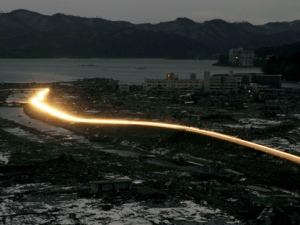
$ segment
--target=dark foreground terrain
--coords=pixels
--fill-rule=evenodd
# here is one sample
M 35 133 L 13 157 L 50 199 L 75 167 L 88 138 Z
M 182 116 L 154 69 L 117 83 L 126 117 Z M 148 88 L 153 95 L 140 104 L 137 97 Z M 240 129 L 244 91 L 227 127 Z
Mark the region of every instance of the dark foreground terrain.
M 29 116 L 59 127 L 63 127 L 89 139 L 88 144 L 58 136 L 50 136 L 36 129 L 27 127 L 5 119 L 0 119 L 0 150 L 9 154 L 8 161 L 0 166 L 0 190 L 2 214 L 0 212 L 0 221 L 14 221 L 18 224 L 44 224 L 202 224 L 267 224 L 267 220 L 274 224 L 299 224 L 299 212 L 300 208 L 299 195 L 300 186 L 299 165 L 244 147 L 207 137 L 186 132 L 155 128 L 128 126 L 105 126 L 80 124 L 65 122 L 49 116 L 30 105 L 25 105 L 24 110 Z M 299 129 L 300 122 L 297 118 L 280 119 L 280 123 L 275 123 L 261 128 L 241 126 L 241 121 L 231 116 L 233 111 L 227 109 L 225 115 L 203 120 L 199 123 L 168 115 L 167 111 L 161 112 L 166 106 L 165 99 L 155 105 L 129 96 L 119 95 L 103 95 L 91 98 L 89 92 L 73 88 L 53 88 L 46 101 L 71 113 L 91 117 L 131 118 L 137 114 L 143 119 L 151 120 L 159 117 L 166 121 L 217 129 L 222 128 L 222 132 L 250 140 L 265 140 L 278 139 L 282 136 L 297 148 L 298 136 L 291 136 Z M 132 189 L 118 192 L 92 193 L 89 187 L 89 181 L 102 180 L 117 177 L 130 177 L 133 181 Z M 17 128 L 35 135 L 36 140 L 30 140 L 8 132 L 10 128 Z M 252 118 L 257 115 L 256 107 L 251 107 L 242 113 Z M 300 155 L 296 148 L 292 153 Z M 146 107 L 148 103 L 155 108 Z M 275 119 L 265 119 L 270 122 Z

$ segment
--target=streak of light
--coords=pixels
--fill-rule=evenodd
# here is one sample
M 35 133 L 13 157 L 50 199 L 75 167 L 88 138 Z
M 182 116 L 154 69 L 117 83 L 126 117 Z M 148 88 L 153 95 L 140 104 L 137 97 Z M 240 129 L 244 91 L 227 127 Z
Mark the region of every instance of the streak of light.
M 199 128 L 180 125 L 164 123 L 156 122 L 142 121 L 138 121 L 115 119 L 97 119 L 76 117 L 63 112 L 56 109 L 44 103 L 43 102 L 44 97 L 49 91 L 49 89 L 45 89 L 45 90 L 38 92 L 37 96 L 31 99 L 31 104 L 43 111 L 53 116 L 67 121 L 74 122 L 82 123 L 99 124 L 122 125 L 130 125 L 147 126 L 172 129 L 184 131 L 204 135 L 223 140 L 247 147 L 267 153 L 296 163 L 300 164 L 300 157 L 292 154 L 287 153 L 265 146 L 254 143 L 234 137 L 211 131 L 204 130 Z

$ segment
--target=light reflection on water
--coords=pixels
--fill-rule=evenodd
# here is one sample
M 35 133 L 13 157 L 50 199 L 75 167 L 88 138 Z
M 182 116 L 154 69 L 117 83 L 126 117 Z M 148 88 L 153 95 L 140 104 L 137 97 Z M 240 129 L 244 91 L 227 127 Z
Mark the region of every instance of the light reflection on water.
M 63 146 L 64 145 L 72 145 L 66 141 L 74 140 L 80 143 L 84 143 L 101 151 L 109 153 L 115 154 L 126 157 L 141 158 L 146 162 L 162 166 L 166 166 L 171 168 L 175 168 L 185 170 L 200 171 L 204 170 L 193 166 L 183 167 L 173 163 L 165 160 L 153 159 L 143 159 L 144 153 L 136 151 L 126 150 L 121 150 L 111 149 L 114 147 L 100 144 L 102 143 L 92 142 L 84 137 L 76 135 L 72 132 L 63 128 L 58 127 L 47 124 L 29 117 L 23 112 L 23 108 L 9 107 L 0 107 L 0 117 L 6 119 L 11 120 L 17 123 L 28 127 L 35 128 L 42 132 L 50 135 L 48 139 L 52 136 L 61 136 Z M 25 138 L 42 143 L 45 142 L 33 134 L 18 127 L 13 128 L 4 128 L 4 130 L 17 136 Z
M 42 132 L 50 135 L 51 136 L 61 136 L 64 140 L 64 138 L 69 139 L 75 139 L 83 143 L 88 143 L 87 139 L 81 136 L 76 135 L 72 132 L 63 128 L 58 127 L 50 125 L 40 121 L 33 119 L 29 117 L 23 112 L 23 108 L 9 107 L 0 107 L 0 117 L 6 119 L 10 120 L 27 127 L 34 128 Z
M 10 94 L 10 96 L 5 100 L 8 102 L 19 102 L 26 101 L 24 102 L 28 101 L 29 97 L 33 95 L 32 93 L 29 94 L 26 92 L 22 93 L 14 93 Z

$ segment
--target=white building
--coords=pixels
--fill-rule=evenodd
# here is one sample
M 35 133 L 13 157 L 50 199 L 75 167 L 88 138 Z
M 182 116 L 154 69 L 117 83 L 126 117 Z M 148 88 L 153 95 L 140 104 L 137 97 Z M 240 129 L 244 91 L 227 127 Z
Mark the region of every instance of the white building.
M 244 50 L 243 48 L 239 48 L 237 49 L 233 49 L 229 50 L 229 61 L 231 65 L 236 66 L 248 67 L 253 66 L 254 60 L 254 51 L 252 50 Z
M 205 71 L 204 76 L 204 89 L 203 87 L 204 92 L 209 93 L 207 92 L 222 93 L 236 93 L 241 89 L 242 77 L 243 76 L 234 76 L 231 70 L 229 74 L 223 74 L 210 76 L 210 73 L 207 71 Z
M 166 75 L 166 79 L 144 79 L 144 81 L 143 86 L 145 91 L 148 91 L 152 89 L 159 89 L 169 91 L 184 89 L 202 91 L 203 89 L 203 80 L 197 78 L 196 74 L 190 74 L 190 79 L 178 79 L 178 76 L 173 73 L 170 73 Z

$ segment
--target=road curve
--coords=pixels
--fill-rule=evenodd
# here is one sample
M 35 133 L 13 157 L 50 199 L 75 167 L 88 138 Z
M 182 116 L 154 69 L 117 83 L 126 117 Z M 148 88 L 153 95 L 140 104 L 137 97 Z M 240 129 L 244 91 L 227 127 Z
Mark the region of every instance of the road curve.
M 254 143 L 247 141 L 234 137 L 211 131 L 204 130 L 199 128 L 180 125 L 164 123 L 156 122 L 142 121 L 138 121 L 115 119 L 97 119 L 77 117 L 68 114 L 64 112 L 58 110 L 49 105 L 42 102 L 45 96 L 49 91 L 49 89 L 45 89 L 45 90 L 38 92 L 37 96 L 31 99 L 30 103 L 41 110 L 53 116 L 67 121 L 81 123 L 101 124 L 120 125 L 128 125 L 147 126 L 165 128 L 184 131 L 204 135 L 223 140 L 234 143 L 251 148 L 255 150 L 261 151 L 284 159 L 300 164 L 300 157 L 287 153 L 265 146 Z

